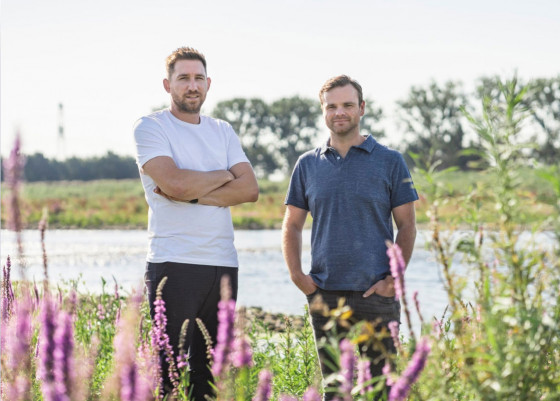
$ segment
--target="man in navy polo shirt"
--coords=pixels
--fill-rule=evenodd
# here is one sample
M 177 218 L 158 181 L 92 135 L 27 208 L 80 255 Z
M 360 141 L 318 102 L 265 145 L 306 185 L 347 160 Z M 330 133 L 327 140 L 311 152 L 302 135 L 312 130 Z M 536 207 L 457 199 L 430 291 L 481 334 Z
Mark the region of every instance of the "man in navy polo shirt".
M 371 135 L 360 136 L 360 119 L 364 114 L 365 105 L 360 84 L 348 76 L 342 75 L 329 80 L 324 84 L 319 93 L 325 123 L 330 131 L 330 137 L 323 146 L 305 153 L 299 158 L 294 169 L 285 202 L 287 207 L 283 225 L 283 253 L 293 282 L 306 295 L 309 303 L 318 294 L 331 309 L 337 307 L 340 297 L 353 309 L 353 319 L 377 322 L 376 328 L 386 327 L 390 321 L 400 321 L 400 303 L 396 299 L 386 248 L 387 239 L 400 245 L 406 264 L 410 260 L 416 236 L 414 201 L 418 199 L 407 167 L 401 154 L 378 143 Z M 302 232 L 308 211 L 313 218 L 311 244 L 311 268 L 309 274 L 303 273 L 301 260 L 302 246 Z M 361 350 L 370 358 L 372 377 L 381 376 L 384 363 L 383 352 L 370 345 Z M 312 321 L 317 344 L 328 335 L 324 328 L 328 318 L 319 313 L 312 313 Z M 332 372 L 329 354 L 319 346 L 322 373 L 325 378 Z M 385 352 L 396 352 L 391 338 L 383 340 Z M 393 231 L 393 219 L 397 228 L 396 240 Z M 330 399 L 333 393 L 325 393 L 326 398 Z

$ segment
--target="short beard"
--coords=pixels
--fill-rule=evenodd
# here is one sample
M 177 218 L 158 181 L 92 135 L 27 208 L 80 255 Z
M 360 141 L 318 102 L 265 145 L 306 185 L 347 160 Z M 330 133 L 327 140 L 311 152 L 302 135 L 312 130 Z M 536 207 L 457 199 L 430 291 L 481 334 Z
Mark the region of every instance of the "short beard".
M 197 104 L 192 106 L 187 103 L 187 101 L 183 101 L 182 99 L 178 99 L 177 97 L 173 96 L 172 100 L 175 105 L 181 112 L 189 114 L 199 114 L 204 101 L 204 99 L 203 99 Z

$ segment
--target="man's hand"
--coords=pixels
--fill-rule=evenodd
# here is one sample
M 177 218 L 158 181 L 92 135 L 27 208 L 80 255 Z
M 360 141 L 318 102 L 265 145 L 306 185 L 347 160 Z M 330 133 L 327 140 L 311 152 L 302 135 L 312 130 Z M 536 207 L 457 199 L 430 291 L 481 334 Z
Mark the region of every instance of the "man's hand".
M 394 278 L 389 274 L 386 278 L 377 282 L 364 293 L 363 296 L 364 298 L 368 297 L 372 294 L 375 293 L 381 296 L 388 297 L 395 297 Z
M 159 186 L 156 186 L 153 191 L 155 193 L 169 200 L 174 201 L 180 202 L 184 202 L 188 203 L 190 201 L 186 200 L 182 200 L 178 198 L 173 197 L 163 192 Z
M 301 273 L 302 274 L 296 274 L 295 276 L 291 276 L 291 278 L 294 283 L 305 295 L 309 295 L 316 291 L 317 286 L 313 280 L 310 275 Z

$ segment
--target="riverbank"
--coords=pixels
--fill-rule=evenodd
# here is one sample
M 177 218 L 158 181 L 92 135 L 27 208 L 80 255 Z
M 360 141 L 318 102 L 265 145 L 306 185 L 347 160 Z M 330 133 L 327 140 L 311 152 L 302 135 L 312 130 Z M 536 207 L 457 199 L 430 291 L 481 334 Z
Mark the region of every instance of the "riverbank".
M 237 313 L 238 315 L 244 323 L 245 331 L 249 331 L 251 327 L 261 327 L 271 332 L 282 333 L 286 332 L 289 326 L 290 330 L 300 331 L 304 326 L 305 322 L 305 317 L 301 315 L 286 314 L 267 311 L 260 307 L 253 307 L 237 306 Z

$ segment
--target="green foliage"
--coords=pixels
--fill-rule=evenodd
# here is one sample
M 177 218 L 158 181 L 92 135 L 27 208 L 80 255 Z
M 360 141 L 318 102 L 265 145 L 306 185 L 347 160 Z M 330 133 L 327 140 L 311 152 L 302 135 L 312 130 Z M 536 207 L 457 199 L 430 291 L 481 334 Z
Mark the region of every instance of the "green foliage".
M 270 129 L 272 116 L 271 115 L 270 105 L 258 98 L 247 99 L 243 98 L 235 98 L 230 100 L 219 102 L 215 107 L 212 114 L 215 117 L 229 122 L 235 131 L 239 136 L 243 147 L 258 177 L 264 177 L 270 175 L 280 168 L 280 164 L 274 144 L 275 139 Z
M 434 251 L 443 270 L 449 299 L 449 314 L 446 320 L 437 321 L 439 332 L 430 363 L 419 386 L 422 397 L 437 400 L 551 400 L 560 398 L 560 327 L 557 320 L 560 315 L 560 299 L 557 289 L 560 282 L 560 273 L 557 240 L 552 248 L 544 246 L 536 236 L 541 230 L 542 225 L 532 225 L 531 230 L 536 237 L 521 244 L 518 217 L 525 207 L 520 203 L 519 187 L 522 182 L 520 166 L 526 164 L 523 139 L 519 137 L 521 124 L 528 115 L 523 100 L 528 88 L 519 87 L 515 78 L 505 83 L 496 82 L 499 92 L 485 98 L 480 119 L 467 115 L 479 135 L 489 167 L 488 172 L 492 191 L 488 192 L 497 218 L 496 230 L 488 233 L 484 230 L 486 224 L 480 217 L 481 208 L 473 196 L 466 197 L 461 207 L 469 211 L 471 230 L 459 236 L 451 231 L 444 237 L 438 221 L 434 222 L 432 239 L 428 244 Z M 471 291 L 465 291 L 464 280 L 453 268 L 455 254 L 463 254 L 463 264 L 468 266 L 467 275 L 475 286 Z M 554 189 L 558 186 L 554 175 L 549 172 L 539 174 L 552 181 Z M 558 203 L 560 191 L 554 191 Z
M 417 154 L 425 165 L 433 165 L 436 160 L 440 163 L 442 168 L 457 166 L 462 169 L 466 169 L 469 158 L 462 155 L 462 151 L 470 147 L 466 143 L 464 121 L 460 109 L 467 104 L 467 96 L 461 92 L 461 84 L 450 81 L 441 86 L 434 81 L 426 88 L 412 86 L 407 99 L 397 102 L 399 109 L 399 117 L 405 128 L 406 137 L 406 152 Z
M 218 103 L 212 113 L 214 117 L 228 121 L 239 135 L 247 155 L 260 178 L 265 177 L 276 172 L 289 173 L 292 169 L 301 153 L 312 148 L 319 132 L 318 119 L 321 114 L 319 103 L 314 100 L 295 96 L 288 98 L 281 98 L 269 104 L 258 98 L 247 99 L 238 98 Z M 375 118 L 376 112 L 371 109 L 370 120 Z

